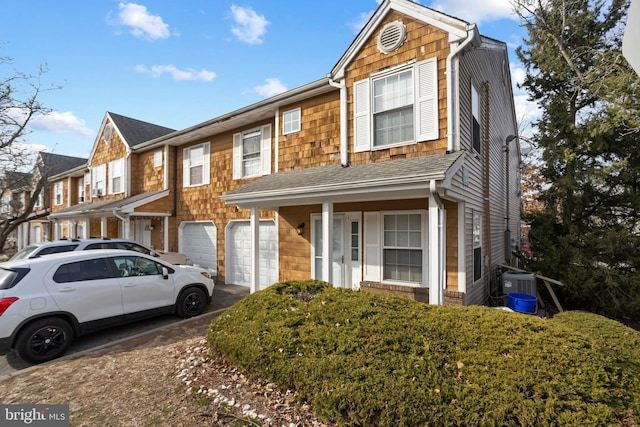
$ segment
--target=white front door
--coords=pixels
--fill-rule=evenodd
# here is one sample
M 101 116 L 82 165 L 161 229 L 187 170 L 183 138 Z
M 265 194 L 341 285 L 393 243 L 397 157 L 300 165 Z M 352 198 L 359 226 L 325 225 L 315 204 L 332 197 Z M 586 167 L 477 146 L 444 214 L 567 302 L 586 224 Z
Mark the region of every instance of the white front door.
M 333 287 L 343 287 L 357 289 L 362 279 L 361 266 L 361 236 L 360 213 L 335 214 L 333 220 L 332 281 Z M 322 219 L 320 215 L 312 215 L 312 255 L 313 259 L 312 274 L 315 279 L 327 280 L 321 276 L 323 263 L 322 254 L 323 243 L 322 238 Z
M 148 247 L 152 246 L 151 245 L 151 233 L 150 229 L 151 221 L 149 220 L 136 220 L 136 229 L 135 240 L 140 243 Z

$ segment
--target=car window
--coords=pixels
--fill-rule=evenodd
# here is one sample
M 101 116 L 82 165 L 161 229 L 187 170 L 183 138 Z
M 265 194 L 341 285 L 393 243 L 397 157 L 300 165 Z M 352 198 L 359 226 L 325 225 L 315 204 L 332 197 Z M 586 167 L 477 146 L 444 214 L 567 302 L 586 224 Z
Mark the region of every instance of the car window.
M 163 265 L 147 258 L 133 255 L 131 256 L 121 256 L 113 258 L 114 262 L 117 267 L 121 277 L 134 276 L 162 275 L 163 269 Z
M 105 249 L 114 249 L 114 247 L 111 243 L 99 242 L 101 243 L 96 243 L 88 244 L 85 248 L 84 250 L 88 250 Z
M 110 272 L 105 258 L 98 258 L 69 263 L 61 265 L 53 275 L 53 280 L 57 283 L 75 282 L 77 281 L 96 280 L 114 277 Z
M 26 268 L 22 268 L 8 269 L 0 268 L 0 290 L 9 289 L 15 286 L 31 269 Z
M 12 260 L 27 259 L 34 252 L 40 247 L 38 246 L 29 246 L 16 253 L 11 259 Z
M 78 244 L 70 244 L 68 245 L 62 245 L 47 247 L 43 247 L 42 250 L 41 250 L 37 252 L 37 256 L 39 256 L 58 253 L 73 251 L 78 247 Z
M 114 247 L 116 249 L 121 249 L 134 251 L 142 253 L 149 255 L 150 251 L 145 247 L 141 245 L 131 242 L 115 242 Z

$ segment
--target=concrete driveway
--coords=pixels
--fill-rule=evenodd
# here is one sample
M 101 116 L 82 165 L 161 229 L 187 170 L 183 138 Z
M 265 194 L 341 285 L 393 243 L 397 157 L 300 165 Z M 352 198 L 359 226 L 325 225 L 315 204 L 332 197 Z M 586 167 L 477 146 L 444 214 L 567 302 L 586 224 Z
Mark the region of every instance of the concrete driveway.
M 176 316 L 168 315 L 141 321 L 84 336 L 77 339 L 64 357 L 55 360 L 67 358 L 78 358 L 89 352 L 106 352 L 116 350 L 116 348 L 134 348 L 149 342 L 156 342 L 168 343 L 199 336 L 205 336 L 208 325 L 214 317 L 249 294 L 251 290 L 246 286 L 229 285 L 216 285 L 212 298 L 212 302 L 202 315 L 189 319 L 182 319 Z M 13 350 L 5 356 L 0 356 L 0 378 L 33 366 L 17 357 Z

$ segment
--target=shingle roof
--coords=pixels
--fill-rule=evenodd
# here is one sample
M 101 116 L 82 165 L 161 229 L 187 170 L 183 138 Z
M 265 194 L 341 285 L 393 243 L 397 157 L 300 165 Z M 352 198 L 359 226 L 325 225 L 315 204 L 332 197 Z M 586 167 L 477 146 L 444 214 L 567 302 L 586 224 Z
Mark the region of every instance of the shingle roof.
M 12 191 L 20 191 L 31 185 L 32 175 L 31 173 L 15 171 L 6 171 L 2 179 L 2 186 Z
M 314 194 L 330 194 L 331 192 L 360 191 L 359 189 L 384 188 L 428 182 L 433 179 L 442 180 L 446 178 L 447 171 L 462 156 L 463 150 L 454 153 L 426 156 L 345 167 L 338 164 L 277 173 L 263 177 L 242 187 L 229 192 L 221 197 L 229 203 L 241 202 L 251 202 L 251 200 L 271 198 L 275 200 L 285 195 L 289 197 L 308 197 Z
M 168 191 L 164 190 L 138 194 L 130 197 L 118 199 L 100 201 L 88 203 L 82 203 L 56 211 L 50 215 L 53 218 L 58 217 L 98 214 L 111 214 L 115 211 L 118 211 L 126 207 L 142 203 L 147 203 L 163 196 Z
M 39 170 L 42 175 L 47 176 L 52 176 L 75 168 L 87 163 L 87 159 L 78 157 L 56 154 L 48 152 L 40 152 L 39 154 L 42 161 L 42 165 L 39 165 Z
M 126 141 L 128 145 L 132 147 L 147 141 L 175 132 L 176 130 L 135 119 L 110 112 L 107 113 Z

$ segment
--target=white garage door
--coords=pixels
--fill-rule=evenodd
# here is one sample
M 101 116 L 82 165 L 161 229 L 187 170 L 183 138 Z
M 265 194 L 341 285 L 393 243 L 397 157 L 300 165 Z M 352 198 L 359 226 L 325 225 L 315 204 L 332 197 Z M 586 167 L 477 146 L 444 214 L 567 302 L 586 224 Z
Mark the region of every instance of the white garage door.
M 231 222 L 227 234 L 228 243 L 227 248 L 227 271 L 226 282 L 231 284 L 251 286 L 251 242 L 250 223 L 246 221 Z M 263 289 L 277 281 L 277 232 L 275 222 L 267 219 L 267 221 L 260 221 L 259 230 L 259 274 L 260 285 L 257 290 Z
M 215 275 L 217 275 L 217 253 L 216 249 L 217 237 L 217 231 L 213 222 L 184 222 L 180 224 L 179 248 L 179 252 L 185 254 L 193 261 L 194 265 L 209 269 Z

